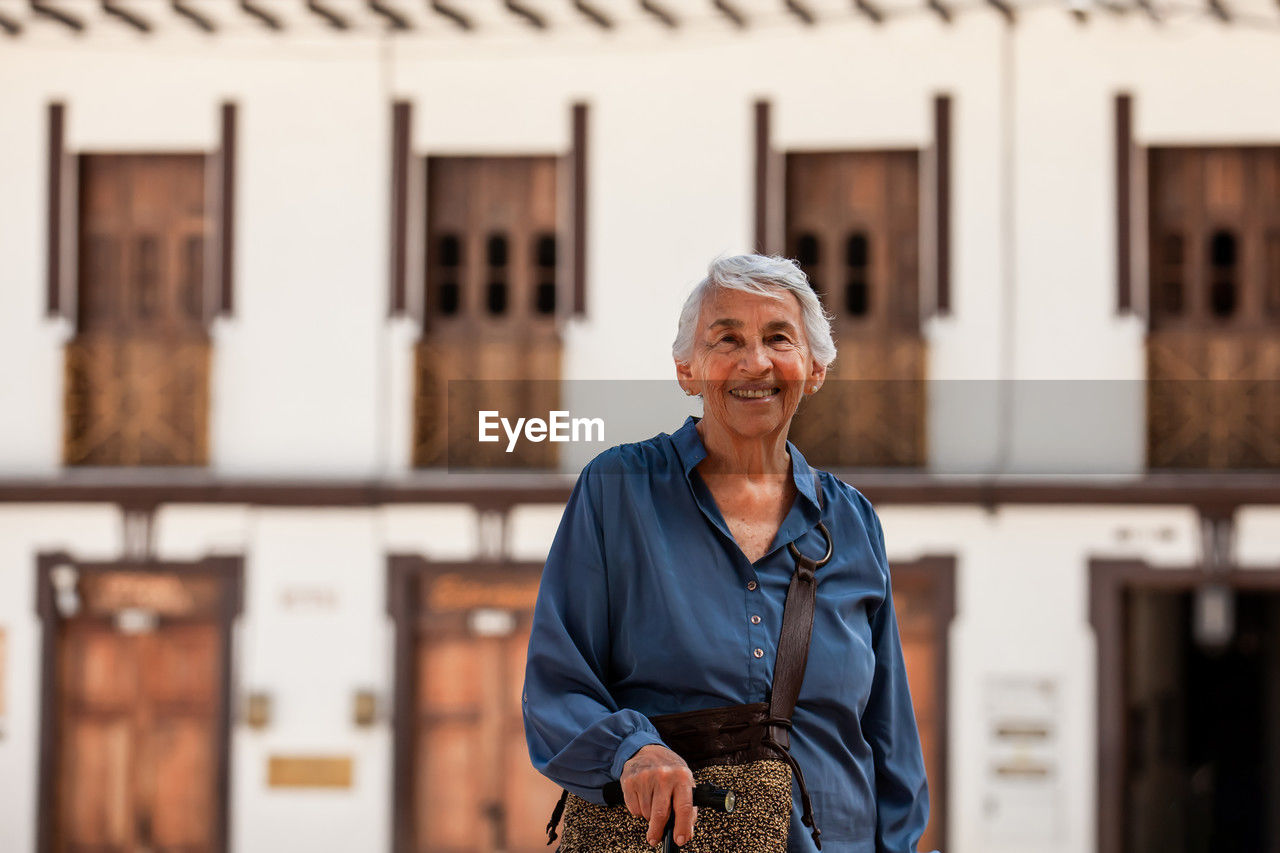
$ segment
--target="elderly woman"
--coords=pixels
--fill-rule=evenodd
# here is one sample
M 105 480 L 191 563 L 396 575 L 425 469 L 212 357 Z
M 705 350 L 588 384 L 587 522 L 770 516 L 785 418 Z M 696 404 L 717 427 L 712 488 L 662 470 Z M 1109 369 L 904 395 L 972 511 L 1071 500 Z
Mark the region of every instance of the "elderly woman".
M 784 721 L 772 705 L 765 722 L 788 749 L 795 773 L 785 850 L 872 853 L 915 851 L 928 819 L 926 780 L 893 606 L 881 524 L 868 499 L 832 475 L 812 469 L 786 436 L 803 397 L 817 393 L 836 354 L 828 319 L 802 271 L 788 259 L 748 255 L 716 259 L 683 307 L 673 351 L 679 386 L 702 399 L 703 418 L 690 417 L 675 433 L 609 449 L 585 466 L 572 493 L 541 578 L 522 697 L 530 759 L 540 772 L 587 803 L 604 804 L 607 787 L 620 787 L 628 819 L 648 822 L 644 840 L 655 846 L 673 815 L 675 844 L 683 845 L 698 834 L 691 768 L 652 722 L 663 715 L 777 700 L 770 691 L 781 675 L 780 635 L 802 562 L 812 570 L 808 615 L 807 665 L 794 643 L 783 654 L 799 660 L 799 692 Z M 819 562 L 829 540 L 834 546 L 828 563 Z

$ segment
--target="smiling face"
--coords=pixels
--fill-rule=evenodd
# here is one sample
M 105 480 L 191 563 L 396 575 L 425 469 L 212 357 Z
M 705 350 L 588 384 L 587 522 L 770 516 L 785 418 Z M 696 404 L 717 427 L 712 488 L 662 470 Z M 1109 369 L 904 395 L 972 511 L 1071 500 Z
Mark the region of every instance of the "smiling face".
M 712 427 L 723 428 L 741 438 L 761 438 L 786 432 L 804 394 L 822 383 L 826 368 L 814 362 L 806 339 L 799 301 L 789 292 L 779 289 L 780 299 L 736 290 L 717 289 L 701 305 L 690 361 L 676 363 L 679 382 L 685 391 L 703 396 L 704 418 Z

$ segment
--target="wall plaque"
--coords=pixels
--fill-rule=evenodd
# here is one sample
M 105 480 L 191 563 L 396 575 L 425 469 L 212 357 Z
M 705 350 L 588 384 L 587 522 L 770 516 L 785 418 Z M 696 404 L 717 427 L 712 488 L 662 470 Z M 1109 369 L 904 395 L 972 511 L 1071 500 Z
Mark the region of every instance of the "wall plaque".
M 275 788 L 352 788 L 353 760 L 350 756 L 270 756 L 268 762 L 268 786 Z
M 532 609 L 536 600 L 540 578 L 536 575 L 517 580 L 505 579 L 488 582 L 453 573 L 447 573 L 434 578 L 430 585 L 427 600 L 429 610 L 436 613 L 463 611 L 479 607 L 501 608 L 520 611 Z
M 1044 675 L 989 676 L 985 684 L 986 767 L 982 813 L 985 833 L 989 841 L 1030 846 L 1055 842 L 1064 836 L 1062 763 L 1060 728 L 1060 685 L 1055 677 Z

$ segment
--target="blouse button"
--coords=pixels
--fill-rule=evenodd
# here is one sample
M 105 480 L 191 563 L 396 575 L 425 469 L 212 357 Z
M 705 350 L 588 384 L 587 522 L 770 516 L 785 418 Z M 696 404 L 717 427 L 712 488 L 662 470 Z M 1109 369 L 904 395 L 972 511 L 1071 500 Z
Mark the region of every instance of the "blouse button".
M 753 653 L 756 658 L 762 658 L 764 653 L 761 648 L 756 648 Z
M 747 589 L 750 591 L 754 591 L 757 587 L 757 582 L 753 580 L 747 584 Z
M 759 624 L 761 620 L 758 615 L 753 615 L 749 618 L 752 624 Z

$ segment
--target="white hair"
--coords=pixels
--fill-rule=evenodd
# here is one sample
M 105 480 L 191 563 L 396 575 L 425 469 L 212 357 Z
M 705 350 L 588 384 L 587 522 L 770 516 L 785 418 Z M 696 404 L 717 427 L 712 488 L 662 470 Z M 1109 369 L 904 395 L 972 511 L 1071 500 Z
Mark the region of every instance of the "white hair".
M 714 258 L 708 268 L 707 276 L 696 285 L 686 300 L 679 316 L 677 335 L 672 346 L 672 354 L 678 362 L 688 362 L 692 356 L 696 329 L 702 306 L 709 294 L 722 289 L 735 290 L 781 299 L 790 291 L 800 304 L 805 337 L 815 362 L 828 367 L 836 358 L 836 349 L 831 332 L 830 316 L 825 311 L 803 271 L 795 261 L 780 257 L 753 254 Z

